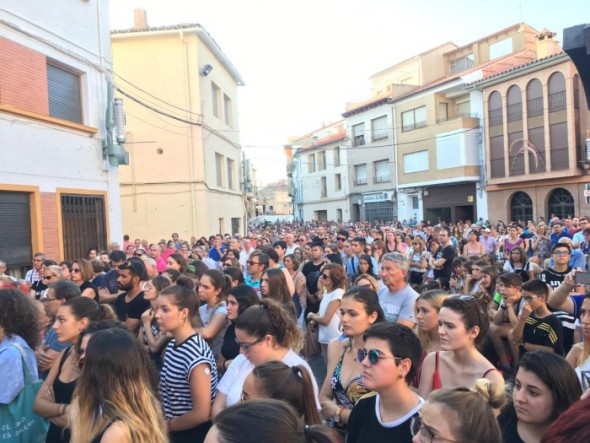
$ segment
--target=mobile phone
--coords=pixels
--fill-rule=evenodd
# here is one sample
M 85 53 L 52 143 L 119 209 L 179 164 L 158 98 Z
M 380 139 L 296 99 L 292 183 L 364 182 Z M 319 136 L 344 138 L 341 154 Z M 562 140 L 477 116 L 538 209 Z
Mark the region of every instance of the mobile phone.
M 576 272 L 575 277 L 575 283 L 578 284 L 586 285 L 590 285 L 590 273 L 586 272 Z

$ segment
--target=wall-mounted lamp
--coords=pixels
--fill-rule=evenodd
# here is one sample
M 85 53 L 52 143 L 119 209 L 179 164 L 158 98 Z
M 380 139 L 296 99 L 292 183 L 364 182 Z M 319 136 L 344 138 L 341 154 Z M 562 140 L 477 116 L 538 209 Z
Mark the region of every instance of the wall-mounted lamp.
M 201 76 L 205 77 L 209 75 L 209 73 L 213 70 L 213 66 L 209 64 L 205 64 L 207 65 L 204 65 L 200 72 Z
M 429 192 L 426 188 L 423 192 L 423 196 L 426 197 L 430 196 L 429 195 Z

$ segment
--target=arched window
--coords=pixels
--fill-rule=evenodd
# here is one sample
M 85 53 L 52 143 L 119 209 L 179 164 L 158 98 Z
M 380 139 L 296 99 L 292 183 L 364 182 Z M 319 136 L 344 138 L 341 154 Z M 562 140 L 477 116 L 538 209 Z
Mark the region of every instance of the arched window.
M 516 192 L 512 197 L 510 201 L 510 220 L 515 221 L 521 220 L 524 221 L 532 220 L 533 216 L 533 205 L 532 201 L 530 197 L 527 193 L 523 192 Z
M 528 83 L 526 91 L 527 91 L 527 114 L 529 118 L 543 114 L 543 90 L 541 82 L 537 79 L 533 79 Z
M 548 200 L 548 215 L 554 214 L 558 217 L 561 218 L 574 217 L 574 199 L 570 192 L 563 188 L 555 188 L 550 194 Z
M 502 101 L 501 94 L 497 91 L 493 91 L 490 95 L 488 99 L 488 110 L 489 124 L 492 128 L 492 126 L 498 126 L 503 124 Z
M 518 121 L 522 120 L 522 95 L 519 86 L 513 85 L 508 89 L 507 96 L 507 121 L 510 122 Z
M 561 111 L 566 109 L 565 77 L 561 72 L 556 72 L 549 77 L 548 88 L 549 97 L 548 98 L 549 112 Z

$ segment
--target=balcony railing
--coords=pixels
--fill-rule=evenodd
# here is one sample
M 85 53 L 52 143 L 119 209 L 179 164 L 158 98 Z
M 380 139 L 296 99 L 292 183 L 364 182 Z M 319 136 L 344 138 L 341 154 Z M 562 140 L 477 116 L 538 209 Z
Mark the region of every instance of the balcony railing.
M 549 112 L 554 112 L 561 111 L 566 109 L 566 95 L 565 91 L 549 94 L 548 98 L 549 104 Z
M 356 178 L 355 183 L 357 185 L 366 185 L 368 182 L 367 178 L 365 177 L 361 178 Z
M 390 176 L 388 175 L 384 176 L 378 176 L 374 177 L 374 183 L 382 183 L 389 182 L 390 180 Z
M 427 123 L 426 121 L 423 121 L 414 123 L 411 124 L 403 125 L 402 130 L 402 132 L 410 131 L 416 129 L 424 127 L 428 124 Z
M 540 97 L 536 98 L 527 100 L 527 113 L 528 117 L 532 117 L 540 115 L 544 114 L 543 113 L 543 97 Z
M 499 126 L 503 124 L 503 113 L 502 108 L 497 108 L 499 109 L 493 109 L 489 111 L 489 126 L 491 127 L 495 126 Z
M 438 119 L 436 121 L 437 124 L 457 119 L 468 118 L 478 118 L 476 113 L 460 113 L 453 115 L 449 116 L 445 116 Z
M 515 104 L 508 105 L 507 108 L 507 121 L 509 122 L 513 122 L 522 120 L 523 117 L 522 112 L 522 103 L 513 103 Z

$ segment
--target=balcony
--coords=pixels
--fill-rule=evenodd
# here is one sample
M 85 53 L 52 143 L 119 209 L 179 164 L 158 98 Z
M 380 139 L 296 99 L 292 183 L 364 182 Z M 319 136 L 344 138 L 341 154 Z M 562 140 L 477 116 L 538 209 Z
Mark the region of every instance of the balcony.
M 527 100 L 527 114 L 529 118 L 532 117 L 536 116 L 543 115 L 543 97 L 540 97 L 536 98 Z
M 549 104 L 549 112 L 554 112 L 561 111 L 566 109 L 566 95 L 565 91 L 549 94 L 548 100 Z
M 391 180 L 389 175 L 384 175 L 386 176 L 376 176 L 373 181 L 375 184 L 380 183 L 390 182 Z
M 405 132 L 421 128 L 426 126 L 428 124 L 427 123 L 424 119 L 424 121 L 417 122 L 410 124 L 404 125 L 402 128 L 402 132 Z
M 368 181 L 367 177 L 362 177 L 360 178 L 356 178 L 355 183 L 355 185 L 365 185 L 369 182 Z
M 458 119 L 464 119 L 471 118 L 478 119 L 477 114 L 473 113 L 460 113 L 455 115 L 449 116 L 448 115 L 440 118 L 436 120 L 437 125 L 438 124 Z

